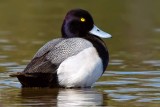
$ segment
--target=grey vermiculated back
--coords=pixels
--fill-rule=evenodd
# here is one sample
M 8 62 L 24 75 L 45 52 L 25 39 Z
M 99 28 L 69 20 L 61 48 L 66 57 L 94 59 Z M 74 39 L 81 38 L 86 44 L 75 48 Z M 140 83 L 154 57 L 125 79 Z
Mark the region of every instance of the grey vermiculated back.
M 43 47 L 39 49 L 37 53 L 35 54 L 34 58 L 39 57 L 40 57 L 48 52 L 47 56 L 46 54 L 46 59 L 50 61 L 55 64 L 60 63 L 69 57 L 77 54 L 81 51 L 89 47 L 93 46 L 90 42 L 84 39 L 80 38 L 71 38 L 67 39 L 59 38 L 57 39 L 53 39 L 55 40 L 50 41 L 43 46 Z
M 42 73 L 40 72 L 47 73 L 52 73 L 56 72 L 56 70 L 60 63 L 69 57 L 70 57 L 77 54 L 85 49 L 93 46 L 92 43 L 84 39 L 80 38 L 70 38 L 66 39 L 60 38 L 58 39 L 57 39 L 50 41 L 47 43 L 41 48 L 40 48 L 31 61 L 27 66 L 23 72 L 28 73 Z
M 60 63 L 69 57 L 77 54 L 81 51 L 92 46 L 93 46 L 90 42 L 84 39 L 80 38 L 71 38 L 63 40 L 62 41 L 55 45 L 56 46 L 52 49 L 50 51 L 46 57 L 47 59 L 48 60 L 55 64 Z
M 48 42 L 38 50 L 38 52 L 34 55 L 33 59 L 36 57 L 40 57 L 50 50 L 57 44 L 63 40 L 65 39 L 63 38 L 56 38 L 58 39 L 54 39 Z

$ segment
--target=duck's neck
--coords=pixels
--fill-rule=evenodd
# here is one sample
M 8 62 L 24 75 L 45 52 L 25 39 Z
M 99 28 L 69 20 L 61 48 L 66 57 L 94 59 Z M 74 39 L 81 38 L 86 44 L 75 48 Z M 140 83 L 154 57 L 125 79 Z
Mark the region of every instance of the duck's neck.
M 62 37 L 65 38 L 69 38 L 78 37 L 82 37 L 86 36 L 86 34 L 81 32 L 75 31 L 76 32 L 72 32 L 67 28 L 62 27 L 61 33 L 62 31 Z

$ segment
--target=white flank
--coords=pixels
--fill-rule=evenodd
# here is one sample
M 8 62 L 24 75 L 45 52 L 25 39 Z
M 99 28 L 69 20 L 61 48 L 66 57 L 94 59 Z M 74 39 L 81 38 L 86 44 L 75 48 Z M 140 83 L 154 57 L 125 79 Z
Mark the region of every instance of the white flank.
M 68 58 L 61 63 L 57 71 L 59 84 L 66 87 L 90 87 L 93 83 L 97 81 L 102 74 L 103 72 L 103 66 L 102 61 L 98 55 L 98 54 L 95 48 L 93 47 L 91 47 L 84 50 L 78 54 L 74 56 Z

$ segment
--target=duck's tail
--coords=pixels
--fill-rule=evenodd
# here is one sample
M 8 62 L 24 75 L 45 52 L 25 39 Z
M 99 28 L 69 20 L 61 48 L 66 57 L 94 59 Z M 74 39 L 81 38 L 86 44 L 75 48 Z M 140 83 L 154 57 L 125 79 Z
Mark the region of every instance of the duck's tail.
M 57 79 L 57 75 L 54 73 L 31 73 L 17 72 L 18 73 L 13 73 L 9 75 L 12 77 L 17 77 L 20 82 L 22 85 L 22 87 L 57 87 L 58 85 Z

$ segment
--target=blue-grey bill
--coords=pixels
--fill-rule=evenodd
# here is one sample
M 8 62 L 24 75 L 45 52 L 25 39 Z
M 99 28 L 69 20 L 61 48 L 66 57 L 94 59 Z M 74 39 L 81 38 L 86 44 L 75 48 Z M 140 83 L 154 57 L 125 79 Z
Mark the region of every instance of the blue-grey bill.
M 108 33 L 105 32 L 101 30 L 96 26 L 94 24 L 94 26 L 89 32 L 89 33 L 97 36 L 103 38 L 111 38 L 112 36 Z

